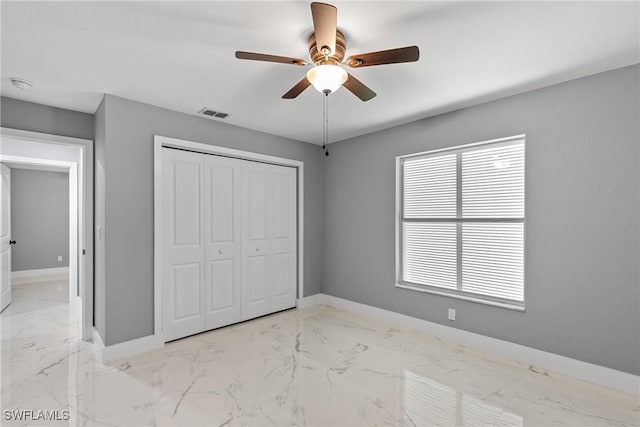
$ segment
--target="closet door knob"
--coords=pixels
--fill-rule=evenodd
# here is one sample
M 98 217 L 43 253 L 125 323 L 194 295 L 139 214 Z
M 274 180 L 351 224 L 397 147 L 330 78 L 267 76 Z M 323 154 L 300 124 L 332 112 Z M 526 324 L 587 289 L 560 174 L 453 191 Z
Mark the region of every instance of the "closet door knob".
M 259 248 L 257 246 L 256 248 L 256 252 L 259 252 Z
M 223 254 L 225 252 L 221 249 L 219 249 L 218 252 L 219 254 Z

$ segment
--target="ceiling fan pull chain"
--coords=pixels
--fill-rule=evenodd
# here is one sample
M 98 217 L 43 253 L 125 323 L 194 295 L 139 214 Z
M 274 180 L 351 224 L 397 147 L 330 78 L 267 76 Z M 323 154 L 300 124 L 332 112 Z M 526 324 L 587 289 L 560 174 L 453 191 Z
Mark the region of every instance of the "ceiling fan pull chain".
M 325 92 L 323 102 L 323 121 L 324 119 L 323 126 L 323 149 L 325 152 L 325 156 L 328 156 L 329 154 L 327 146 L 328 144 L 328 98 L 329 92 Z
M 327 102 L 326 97 L 323 97 L 322 128 L 323 133 L 322 134 L 322 146 L 323 152 L 326 148 L 326 104 Z

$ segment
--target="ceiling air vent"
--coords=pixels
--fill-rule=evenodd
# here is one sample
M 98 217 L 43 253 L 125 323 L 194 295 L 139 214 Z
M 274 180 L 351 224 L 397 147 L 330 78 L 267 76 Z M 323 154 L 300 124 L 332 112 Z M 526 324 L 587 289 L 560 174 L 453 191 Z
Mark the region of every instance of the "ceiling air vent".
M 223 119 L 229 116 L 229 114 L 228 113 L 218 112 L 213 110 L 206 107 L 205 107 L 198 111 L 198 113 L 209 117 L 214 117 Z

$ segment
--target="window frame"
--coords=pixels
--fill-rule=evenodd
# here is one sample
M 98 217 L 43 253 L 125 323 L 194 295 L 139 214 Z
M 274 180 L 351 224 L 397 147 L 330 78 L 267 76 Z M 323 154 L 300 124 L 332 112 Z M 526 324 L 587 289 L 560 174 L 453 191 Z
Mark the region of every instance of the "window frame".
M 396 157 L 396 213 L 395 218 L 396 224 L 395 231 L 396 279 L 395 287 L 448 297 L 524 312 L 526 299 L 526 168 L 526 134 L 512 136 L 450 147 L 403 155 Z M 406 222 L 430 223 L 441 222 L 455 223 L 459 228 L 465 223 L 521 223 L 523 227 L 523 298 L 522 302 L 467 292 L 457 289 L 449 289 L 403 281 L 403 224 Z M 464 152 L 476 147 L 510 145 L 520 141 L 524 142 L 525 158 L 524 176 L 525 186 L 525 207 L 524 218 L 471 218 L 465 219 L 458 217 L 454 219 L 403 219 L 404 183 L 404 161 L 409 160 L 415 160 L 431 156 L 438 153 L 455 153 Z M 456 197 L 460 200 L 462 188 L 460 157 L 458 157 L 456 171 L 457 176 L 456 185 Z M 457 250 L 459 255 L 462 249 L 459 233 Z M 457 270 L 462 268 L 461 259 L 457 259 Z M 461 276 L 461 269 L 457 275 Z

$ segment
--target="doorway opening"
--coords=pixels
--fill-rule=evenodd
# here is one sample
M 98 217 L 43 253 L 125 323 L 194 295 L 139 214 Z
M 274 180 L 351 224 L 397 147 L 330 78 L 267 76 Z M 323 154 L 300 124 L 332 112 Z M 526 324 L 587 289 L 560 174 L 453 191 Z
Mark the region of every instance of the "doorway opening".
M 93 141 L 3 128 L 0 131 L 0 161 L 3 170 L 2 201 L 2 253 L 8 255 L 0 257 L 2 272 L 0 279 L 2 300 L 0 310 L 11 304 L 12 282 L 23 283 L 38 281 L 55 281 L 58 287 L 63 286 L 66 270 L 68 268 L 68 298 L 70 307 L 79 310 L 82 339 L 90 340 L 92 336 L 93 312 Z M 18 271 L 11 272 L 11 247 L 21 243 L 12 237 L 10 216 L 11 190 L 10 180 L 12 170 L 19 174 L 32 171 L 43 173 L 65 174 L 68 182 L 68 254 L 56 254 L 56 260 L 67 257 L 68 267 L 63 266 L 59 267 L 25 269 L 25 264 L 17 267 Z M 24 263 L 38 255 L 34 249 L 27 257 L 22 257 L 20 262 Z M 45 216 L 53 212 L 32 212 L 32 214 Z

